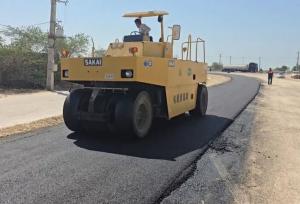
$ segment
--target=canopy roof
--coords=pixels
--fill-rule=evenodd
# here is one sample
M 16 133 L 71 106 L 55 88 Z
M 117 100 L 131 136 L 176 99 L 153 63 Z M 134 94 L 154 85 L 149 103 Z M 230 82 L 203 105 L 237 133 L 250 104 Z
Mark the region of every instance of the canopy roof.
M 127 13 L 122 16 L 125 17 L 135 17 L 135 18 L 150 17 L 157 16 L 168 15 L 168 12 L 164 11 L 149 11 L 145 12 L 139 12 Z

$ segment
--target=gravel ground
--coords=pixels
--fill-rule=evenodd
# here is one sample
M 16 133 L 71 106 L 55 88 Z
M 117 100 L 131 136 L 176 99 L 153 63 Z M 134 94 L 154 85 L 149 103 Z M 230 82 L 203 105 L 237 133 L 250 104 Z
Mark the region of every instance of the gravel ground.
M 0 99 L 8 96 L 20 94 L 29 94 L 34 93 L 43 92 L 43 90 L 37 89 L 13 89 L 9 88 L 9 89 L 2 87 L 0 87 Z
M 300 133 L 300 127 L 299 123 L 300 119 L 300 80 L 288 79 L 280 79 L 274 78 L 272 86 L 265 85 L 256 103 L 256 111 L 253 130 L 251 134 L 251 138 L 246 158 L 241 181 L 239 185 L 241 188 L 245 188 L 245 191 L 249 197 L 251 203 L 300 203 Z M 259 78 L 265 79 L 267 75 L 258 75 Z M 248 76 L 256 76 L 251 74 Z
M 208 79 L 207 86 L 214 86 L 222 84 L 227 82 L 231 80 L 230 76 L 220 75 L 212 74 L 208 74 L 208 78 L 207 76 Z
M 35 121 L 29 123 L 21 124 L 5 128 L 0 129 L 0 138 L 16 134 L 19 134 L 28 132 L 42 128 L 53 126 L 57 125 L 63 122 L 63 120 L 62 116 L 53 116 L 55 117 L 51 117 Z
M 61 115 L 62 111 L 63 103 L 65 99 L 65 95 L 47 91 L 39 91 L 41 92 L 33 93 L 6 95 L 6 97 L 0 98 L 0 129 L 6 128 L 17 125 L 22 124 L 28 123 L 39 120 L 47 118 Z

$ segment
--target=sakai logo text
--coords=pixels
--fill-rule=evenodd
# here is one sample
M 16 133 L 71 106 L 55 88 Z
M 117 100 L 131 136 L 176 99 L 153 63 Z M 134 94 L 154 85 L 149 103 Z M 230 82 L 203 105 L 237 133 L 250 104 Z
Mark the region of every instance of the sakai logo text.
M 84 61 L 84 66 L 102 66 L 102 58 L 85 58 Z

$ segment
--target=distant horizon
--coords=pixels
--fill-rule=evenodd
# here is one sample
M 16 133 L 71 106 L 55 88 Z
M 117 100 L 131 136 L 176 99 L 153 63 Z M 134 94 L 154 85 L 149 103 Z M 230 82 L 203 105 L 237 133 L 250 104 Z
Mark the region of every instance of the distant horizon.
M 144 0 L 142 4 L 139 0 L 105 1 L 86 0 L 88 1 L 70 0 L 68 6 L 58 3 L 57 10 L 57 19 L 62 21 L 66 35 L 73 35 L 77 33 L 86 33 L 94 38 L 97 49 L 101 48 L 106 49 L 108 44 L 118 38 L 122 40 L 122 36 L 128 34 L 132 31 L 137 30 L 132 20 L 121 17 L 126 12 L 133 11 L 166 10 L 170 15 L 165 17 L 165 31 L 166 35 L 170 32 L 167 26 L 178 24 L 182 25 L 182 30 L 180 42 L 175 42 L 174 56 L 181 56 L 180 49 L 181 42 L 186 40 L 189 33 L 196 37 L 200 37 L 206 40 L 207 60 L 208 64 L 220 61 L 220 53 L 222 63 L 227 65 L 232 64 L 247 64 L 251 62 L 259 63 L 259 57 L 261 57 L 261 65 L 263 69 L 280 67 L 284 65 L 292 68 L 296 65 L 297 53 L 300 49 L 300 30 L 299 21 L 300 1 L 294 0 L 285 1 L 281 0 L 267 1 L 252 0 L 254 1 L 236 0 L 229 1 L 223 0 L 213 0 L 208 2 L 201 0 L 178 1 L 168 0 L 154 4 L 151 0 Z M 50 0 L 45 1 L 33 0 L 29 5 L 20 0 L 1 0 L 0 24 L 17 27 L 43 23 L 39 26 L 46 32 L 50 26 L 44 22 L 49 22 L 50 10 Z M 155 19 L 148 18 L 143 21 L 152 28 L 151 33 L 156 41 L 158 40 L 159 26 Z

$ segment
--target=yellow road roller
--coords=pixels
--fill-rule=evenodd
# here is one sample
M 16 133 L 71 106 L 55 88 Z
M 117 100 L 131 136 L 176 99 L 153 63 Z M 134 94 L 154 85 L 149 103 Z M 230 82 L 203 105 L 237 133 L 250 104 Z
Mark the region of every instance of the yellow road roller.
M 147 135 L 155 118 L 171 119 L 188 111 L 192 116 L 204 116 L 207 110 L 208 94 L 206 85 L 207 79 L 207 65 L 205 61 L 205 41 L 200 38 L 192 39 L 190 34 L 187 41 L 181 43 L 181 56 L 173 57 L 173 49 L 174 41 L 179 40 L 181 25 L 173 25 L 170 29 L 170 34 L 165 39 L 164 30 L 164 17 L 169 14 L 164 11 L 141 12 L 127 13 L 122 17 L 133 18 L 140 23 L 143 18 L 156 17 L 160 25 L 160 35 L 156 39 L 151 36 L 151 31 L 147 33 L 138 31 L 134 31 L 123 37 L 123 41 L 116 40 L 109 45 L 103 57 L 71 57 L 64 55 L 61 60 L 61 79 L 67 81 L 82 85 L 82 88 L 78 88 L 71 91 L 64 104 L 63 111 L 64 122 L 69 129 L 76 132 L 87 131 L 95 127 L 124 135 L 142 138 Z

